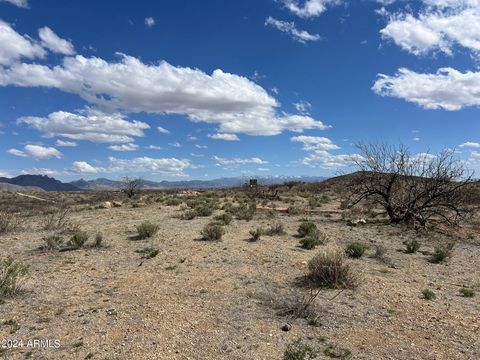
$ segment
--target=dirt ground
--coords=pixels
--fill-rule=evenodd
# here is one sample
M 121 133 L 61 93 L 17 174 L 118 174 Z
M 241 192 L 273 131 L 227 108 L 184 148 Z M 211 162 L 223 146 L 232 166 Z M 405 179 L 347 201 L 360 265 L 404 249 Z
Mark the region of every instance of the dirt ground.
M 0 350 L 6 359 L 282 359 L 287 345 L 298 338 L 318 351 L 317 359 L 328 359 L 336 355 L 324 350 L 331 348 L 353 359 L 480 359 L 480 234 L 472 232 L 467 240 L 457 242 L 452 257 L 444 263 L 436 264 L 429 261 L 435 242 L 444 240 L 440 234 L 420 234 L 406 228 L 368 220 L 367 224 L 351 227 L 341 217 L 338 203 L 334 201 L 320 207 L 321 211 L 295 215 L 279 213 L 273 216 L 258 211 L 252 221 L 235 220 L 228 226 L 221 242 L 199 241 L 201 230 L 212 217 L 199 217 L 192 220 L 179 220 L 180 207 L 151 202 L 135 208 L 127 204 L 117 208 L 72 211 L 71 219 L 93 238 L 98 231 L 103 234 L 105 246 L 101 248 L 86 247 L 66 252 L 40 250 L 45 236 L 51 233 L 42 228 L 45 215 L 28 216 L 20 230 L 0 236 L 0 258 L 9 256 L 30 266 L 30 277 L 23 292 L 0 303 L 0 340 L 23 341 L 23 346 Z M 359 277 L 359 286 L 352 290 L 322 289 L 315 301 L 318 321 L 314 324 L 310 321 L 279 314 L 277 303 L 296 296 L 308 296 L 309 290 L 299 284 L 308 271 L 307 262 L 325 247 L 343 247 L 351 241 L 361 241 L 370 245 L 366 255 L 359 259 L 348 260 Z M 313 250 L 302 249 L 296 236 L 298 226 L 306 216 L 329 235 L 330 242 Z M 275 223 L 284 224 L 287 235 L 261 236 L 258 242 L 249 242 L 249 231 L 260 226 L 266 227 Z M 147 240 L 134 240 L 135 226 L 147 219 L 161 227 L 157 234 Z M 418 238 L 423 246 L 417 254 L 405 254 L 403 240 Z M 59 347 L 27 346 L 28 339 L 59 340 Z M 159 248 L 159 255 L 144 260 L 137 251 L 147 247 Z M 477 294 L 470 298 L 460 296 L 461 287 L 477 288 Z M 436 299 L 429 301 L 422 298 L 422 291 L 427 288 L 435 291 Z M 375 245 L 381 245 L 387 250 L 383 259 L 375 258 Z M 291 325 L 289 332 L 281 329 L 286 323 Z

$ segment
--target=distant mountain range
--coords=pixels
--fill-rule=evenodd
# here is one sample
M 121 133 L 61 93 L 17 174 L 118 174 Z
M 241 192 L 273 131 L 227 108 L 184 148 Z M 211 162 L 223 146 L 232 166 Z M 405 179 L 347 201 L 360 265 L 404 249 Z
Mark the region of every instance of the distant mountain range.
M 0 177 L 0 184 L 9 184 L 24 187 L 23 191 L 29 191 L 28 187 L 33 187 L 49 191 L 70 191 L 103 190 L 117 190 L 122 188 L 122 181 L 117 181 L 104 178 L 100 178 L 92 180 L 86 180 L 82 179 L 68 183 L 63 183 L 60 181 L 44 175 L 21 175 L 13 178 Z M 222 178 L 211 180 L 168 181 L 163 181 L 157 182 L 146 180 L 142 180 L 142 188 L 149 189 L 197 188 L 195 189 L 221 188 L 239 186 L 244 184 L 249 181 L 250 177 L 232 177 L 230 178 Z M 280 184 L 291 181 L 310 182 L 317 182 L 325 180 L 325 177 L 302 176 L 266 176 L 264 177 L 258 177 L 258 183 L 263 185 Z

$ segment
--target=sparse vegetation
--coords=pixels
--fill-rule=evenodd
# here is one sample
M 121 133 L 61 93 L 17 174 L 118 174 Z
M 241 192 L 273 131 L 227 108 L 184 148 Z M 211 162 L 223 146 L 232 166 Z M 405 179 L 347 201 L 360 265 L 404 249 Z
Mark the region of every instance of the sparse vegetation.
M 21 222 L 18 216 L 19 215 L 9 213 L 2 211 L 0 211 L 0 235 L 8 233 L 16 230 L 19 229 Z
M 286 234 L 283 224 L 279 223 L 276 223 L 272 225 L 267 229 L 265 231 L 265 235 L 270 236 L 280 235 L 284 235 Z
M 464 287 L 459 290 L 460 294 L 464 297 L 474 297 L 475 293 L 475 290 L 472 288 L 468 288 Z
M 43 249 L 48 250 L 59 250 L 64 244 L 64 238 L 57 234 L 54 234 L 43 237 L 44 244 Z
M 136 226 L 136 231 L 137 229 L 138 234 L 137 238 L 141 240 L 149 238 L 153 236 L 157 233 L 159 229 L 158 225 L 148 221 L 144 221 L 139 225 Z
M 283 360 L 308 360 L 317 358 L 317 352 L 309 345 L 304 343 L 301 339 L 298 339 L 288 344 L 286 348 L 284 353 Z
M 159 249 L 151 247 L 147 247 L 139 250 L 134 251 L 140 254 L 142 259 L 151 259 L 155 257 L 160 253 Z
M 421 243 L 417 240 L 415 239 L 412 239 L 404 241 L 404 245 L 406 246 L 406 252 L 410 254 L 416 253 L 420 248 L 421 247 Z
M 436 263 L 440 263 L 452 256 L 454 247 L 455 246 L 455 242 L 451 241 L 447 241 L 449 242 L 442 243 L 434 247 L 434 250 L 432 258 L 432 262 Z
M 19 262 L 15 261 L 12 257 L 8 257 L 0 262 L 0 299 L 7 297 L 12 296 L 16 294 L 21 290 L 24 283 L 28 274 L 28 267 Z
M 233 220 L 233 218 L 231 214 L 227 213 L 223 213 L 223 214 L 215 216 L 214 219 L 215 222 L 220 225 L 229 225 Z
M 303 222 L 299 227 L 297 231 L 298 231 L 298 235 L 301 237 L 304 237 L 315 231 L 317 231 L 317 226 L 312 222 Z
M 97 233 L 94 240 L 94 247 L 99 248 L 103 246 L 104 241 L 103 234 L 101 233 Z
M 264 229 L 262 228 L 256 228 L 258 229 L 250 230 L 250 232 L 249 232 L 251 236 L 250 240 L 253 242 L 260 240 L 260 238 L 264 233 Z
M 206 241 L 220 241 L 225 233 L 225 229 L 221 226 L 216 224 L 208 224 L 201 230 L 202 239 Z
M 309 272 L 309 279 L 318 286 L 334 288 L 350 288 L 355 287 L 357 280 L 349 264 L 345 260 L 345 255 L 343 251 L 335 249 L 325 249 L 313 257 L 308 264 Z
M 347 245 L 345 251 L 348 256 L 352 258 L 361 258 L 364 254 L 368 247 L 367 245 L 361 242 L 356 241 L 351 243 Z
M 67 244 L 69 246 L 73 248 L 74 249 L 78 249 L 84 246 L 84 245 L 88 240 L 89 237 L 88 234 L 82 231 L 78 231 L 72 235 Z
M 139 178 L 134 178 L 126 176 L 123 180 L 122 190 L 128 198 L 132 198 L 139 193 L 143 183 L 143 180 Z
M 313 249 L 317 246 L 325 243 L 326 241 L 326 236 L 325 234 L 320 232 L 318 229 L 315 229 L 311 231 L 305 236 L 300 239 L 300 243 L 302 247 L 308 250 Z
M 436 299 L 436 295 L 432 290 L 428 289 L 424 289 L 422 292 L 422 295 L 425 300 L 434 300 Z
M 185 220 L 192 220 L 196 218 L 197 214 L 198 213 L 194 210 L 185 210 L 179 217 L 180 219 Z

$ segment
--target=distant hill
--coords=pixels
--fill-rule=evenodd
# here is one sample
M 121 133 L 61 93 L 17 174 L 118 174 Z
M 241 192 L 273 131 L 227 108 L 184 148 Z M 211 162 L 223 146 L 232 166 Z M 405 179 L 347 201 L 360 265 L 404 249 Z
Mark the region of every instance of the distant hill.
M 247 177 L 233 177 L 231 178 L 222 178 L 211 180 L 168 181 L 163 181 L 157 182 L 144 180 L 142 184 L 142 188 L 147 189 L 162 189 L 185 188 L 207 189 L 210 188 L 222 188 L 240 186 L 246 183 L 251 178 Z M 69 183 L 72 185 L 83 190 L 116 190 L 122 188 L 122 182 L 102 178 L 88 181 L 82 179 Z M 263 185 L 280 184 L 291 181 L 312 182 L 318 182 L 326 179 L 323 177 L 314 177 L 300 176 L 296 177 L 292 176 L 272 176 L 270 177 L 261 177 L 257 178 L 259 184 Z
M 40 192 L 45 191 L 41 188 L 32 186 L 22 186 L 6 183 L 1 183 L 0 181 L 0 192 Z
M 69 183 L 63 183 L 60 181 L 45 175 L 22 175 L 12 178 L 0 177 L 0 183 L 10 184 L 25 187 L 36 187 L 42 189 L 46 191 L 77 191 L 82 190 Z

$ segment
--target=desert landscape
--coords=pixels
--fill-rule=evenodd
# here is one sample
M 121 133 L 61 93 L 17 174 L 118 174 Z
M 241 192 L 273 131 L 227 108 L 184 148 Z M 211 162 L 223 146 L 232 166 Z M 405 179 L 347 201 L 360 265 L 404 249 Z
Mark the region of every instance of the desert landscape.
M 1 259 L 11 257 L 14 262 L 28 267 L 28 274 L 19 275 L 16 294 L 3 298 L 1 306 L 1 339 L 44 339 L 59 342 L 59 346 L 4 348 L 1 352 L 6 359 L 322 359 L 477 359 L 480 355 L 480 307 L 476 293 L 480 284 L 480 221 L 478 215 L 456 229 L 414 229 L 405 225 L 391 225 L 385 215 L 371 208 L 344 209 L 342 195 L 338 190 L 338 180 L 334 178 L 321 183 L 210 190 L 143 191 L 129 199 L 121 192 L 31 193 L 26 197 L 10 192 L 1 193 L 2 218 Z M 335 283 L 328 284 L 311 278 L 313 259 L 318 254 L 340 256 Z M 455 244 L 444 258 L 436 258 L 439 249 L 446 243 Z M 316 228 L 315 242 L 303 241 L 312 234 L 311 227 Z

